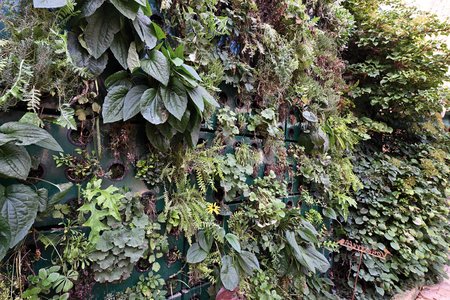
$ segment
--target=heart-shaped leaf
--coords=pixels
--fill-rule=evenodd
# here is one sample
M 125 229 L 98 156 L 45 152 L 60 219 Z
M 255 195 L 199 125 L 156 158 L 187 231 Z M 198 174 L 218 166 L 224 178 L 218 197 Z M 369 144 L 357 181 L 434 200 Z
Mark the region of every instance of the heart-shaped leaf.
M 141 60 L 141 67 L 143 71 L 166 86 L 168 85 L 170 77 L 170 64 L 169 60 L 165 57 L 163 53 L 157 50 L 154 50 L 150 52 L 148 59 Z
M 195 243 L 191 245 L 191 246 L 188 250 L 186 258 L 186 261 L 189 263 L 199 263 L 201 262 L 207 257 L 208 253 L 200 247 L 198 243 Z
M 123 112 L 124 100 L 129 90 L 128 86 L 119 85 L 114 87 L 110 90 L 105 98 L 103 106 L 102 113 L 104 123 L 110 123 L 119 121 L 123 119 Z
M 112 7 L 105 5 L 99 8 L 93 15 L 86 18 L 87 22 L 87 25 L 84 31 L 84 37 L 89 53 L 96 59 L 100 58 L 100 57 L 111 45 L 114 39 L 115 34 L 120 31 L 120 16 L 116 13 Z
M 124 100 L 123 115 L 123 120 L 125 121 L 133 117 L 140 112 L 140 104 L 141 98 L 143 94 L 148 88 L 148 86 L 144 85 L 137 85 L 139 86 L 135 86 L 131 89 L 129 91 L 126 95 Z
M 141 113 L 145 119 L 151 123 L 156 125 L 161 124 L 166 122 L 169 116 L 168 112 L 164 106 L 160 93 L 154 89 L 151 88 L 146 90 L 143 94 L 141 98 L 140 107 Z
M 26 180 L 31 167 L 31 159 L 27 151 L 24 147 L 11 144 L 7 144 L 0 147 L 0 175 L 5 175 L 3 176 Z
M 179 120 L 181 120 L 186 110 L 188 101 L 186 93 L 181 84 L 174 82 L 171 86 L 167 88 L 161 87 L 161 94 L 163 101 L 164 105 L 169 112 L 175 117 Z
M 9 245 L 9 248 L 13 247 L 23 239 L 27 234 L 34 222 L 37 214 L 39 203 L 37 199 L 38 196 L 34 190 L 25 185 L 20 184 L 17 184 L 6 187 L 0 185 L 0 201 L 1 209 L 0 213 L 2 218 L 8 222 L 10 228 L 11 238 Z

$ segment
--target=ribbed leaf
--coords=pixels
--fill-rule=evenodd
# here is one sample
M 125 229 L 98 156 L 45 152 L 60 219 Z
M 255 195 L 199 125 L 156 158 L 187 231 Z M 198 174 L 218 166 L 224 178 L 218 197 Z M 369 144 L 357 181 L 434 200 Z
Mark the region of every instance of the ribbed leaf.
M 149 75 L 160 82 L 167 87 L 170 77 L 170 64 L 169 60 L 165 57 L 163 53 L 157 50 L 153 50 L 150 54 L 148 59 L 141 60 L 141 68 Z
M 1 209 L 0 213 L 2 218 L 8 222 L 10 228 L 11 238 L 9 245 L 9 248 L 13 247 L 25 237 L 35 220 L 37 214 L 39 201 L 38 203 L 37 198 L 38 196 L 35 191 L 26 185 L 18 184 L 15 185 L 11 185 L 5 188 L 0 184 L 0 203 Z
M 108 6 L 104 5 L 97 10 L 93 15 L 87 18 L 87 25 L 84 31 L 84 38 L 89 52 L 94 58 L 98 59 L 111 45 L 114 39 L 115 34 L 120 31 L 120 18 L 118 14 L 112 9 Z
M 145 119 L 151 123 L 156 125 L 161 124 L 166 122 L 169 116 L 168 112 L 164 106 L 160 93 L 156 89 L 150 88 L 144 92 L 141 98 L 141 102 L 140 107 L 141 113 Z
M 25 147 L 11 144 L 7 144 L 0 147 L 0 174 L 5 176 L 24 180 L 27 178 L 29 171 L 31 167 L 31 159 Z

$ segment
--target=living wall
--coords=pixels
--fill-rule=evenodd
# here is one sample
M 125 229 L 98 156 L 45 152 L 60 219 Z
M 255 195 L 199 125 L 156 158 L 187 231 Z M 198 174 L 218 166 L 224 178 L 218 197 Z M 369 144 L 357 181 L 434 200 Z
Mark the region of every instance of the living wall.
M 437 280 L 442 276 L 448 250 L 449 140 L 440 114 L 448 105 L 447 75 L 450 53 L 441 37 L 449 35 L 450 26 L 436 17 L 419 12 L 396 1 L 262 0 L 155 1 L 87 0 L 56 5 L 59 1 L 47 1 L 41 9 L 25 1 L 0 3 L 4 28 L 0 42 L 0 299 L 292 299 L 350 299 L 354 289 L 357 299 L 382 299 L 427 280 Z M 359 253 L 349 252 L 336 242 L 343 237 L 372 249 L 391 252 L 385 261 L 365 254 L 359 267 Z

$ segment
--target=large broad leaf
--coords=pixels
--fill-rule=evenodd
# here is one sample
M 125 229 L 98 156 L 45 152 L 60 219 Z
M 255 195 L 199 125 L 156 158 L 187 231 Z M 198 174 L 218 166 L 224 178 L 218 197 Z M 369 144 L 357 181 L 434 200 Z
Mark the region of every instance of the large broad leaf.
M 133 1 L 127 0 L 110 0 L 110 1 L 119 12 L 123 15 L 132 20 L 134 20 L 136 17 L 139 10 L 140 5 L 137 3 Z
M 312 246 L 308 246 L 306 249 L 306 254 L 313 262 L 317 270 L 323 273 L 327 271 L 330 267 L 330 265 L 328 261 L 325 256 Z
M 131 88 L 132 84 L 129 80 L 128 77 L 128 72 L 124 70 L 121 70 L 108 76 L 105 81 L 105 86 L 109 92 L 113 87 L 122 85 Z
M 166 86 L 167 86 L 170 78 L 170 64 L 169 60 L 165 57 L 163 53 L 157 50 L 153 50 L 150 54 L 148 59 L 141 60 L 141 68 L 148 74 Z
M 126 95 L 124 101 L 123 113 L 123 117 L 124 121 L 125 121 L 133 117 L 140 112 L 140 101 L 143 94 L 148 88 L 148 86 L 142 85 L 137 85 L 139 86 L 135 86 L 131 89 L 129 91 Z
M 1 209 L 0 214 L 9 224 L 11 235 L 11 239 L 9 244 L 9 248 L 13 247 L 25 237 L 35 220 L 37 214 L 39 201 L 38 203 L 36 192 L 26 185 L 18 184 L 14 185 L 11 185 L 5 188 L 0 184 L 0 203 Z
M 92 15 L 105 1 L 106 0 L 87 0 L 83 5 L 81 9 L 82 15 L 82 16 L 87 17 Z
M 72 32 L 68 32 L 67 37 L 67 48 L 73 63 L 78 67 L 82 68 L 86 68 L 92 75 L 97 76 L 101 74 L 104 70 L 108 61 L 108 56 L 106 52 L 98 59 L 96 59 L 89 54 L 81 45 L 78 40 L 77 35 Z
M 139 11 L 137 17 L 134 19 L 133 24 L 134 27 L 142 42 L 144 42 L 148 48 L 152 49 L 156 46 L 157 40 L 157 39 L 152 29 L 151 24 L 152 23 L 149 17 L 145 16 L 141 11 Z
M 256 270 L 260 268 L 258 259 L 257 258 L 254 253 L 247 251 L 241 251 L 238 256 L 238 260 L 239 264 L 246 274 L 251 275 L 252 275 L 254 270 Z
M 118 32 L 115 36 L 110 48 L 113 54 L 116 59 L 124 69 L 127 69 L 128 67 L 127 61 L 129 44 L 126 40 L 122 32 Z
M 114 87 L 110 90 L 105 98 L 103 106 L 102 113 L 104 123 L 110 123 L 119 121 L 123 119 L 123 111 L 124 101 L 125 97 L 129 90 L 128 86 L 119 85 Z
M 147 123 L 146 126 L 146 135 L 149 141 L 154 147 L 163 152 L 168 150 L 170 147 L 170 141 L 162 135 L 163 134 L 159 131 L 157 126 L 149 123 Z
M 131 42 L 128 50 L 127 63 L 128 67 L 131 72 L 133 72 L 133 70 L 139 67 L 140 67 L 140 61 L 139 56 L 137 51 L 135 42 Z
M 197 88 L 187 90 L 190 97 L 194 103 L 197 107 L 200 112 L 203 112 L 204 110 L 204 101 L 203 96 L 200 91 L 199 86 L 197 86 Z
M 205 234 L 205 231 L 200 231 L 198 234 L 198 243 L 200 247 L 204 250 L 209 253 L 210 250 L 212 246 L 214 240 L 213 236 L 212 236 Z
M 209 254 L 205 250 L 200 247 L 198 243 L 193 243 L 189 249 L 188 249 L 186 257 L 186 261 L 189 263 L 199 263 L 203 261 L 207 256 Z
M 187 97 L 186 92 L 180 84 L 175 82 L 167 88 L 161 87 L 161 94 L 163 101 L 164 105 L 169 112 L 175 117 L 179 120 L 181 120 L 186 110 L 188 101 Z
M 11 144 L 7 144 L 0 147 L 0 174 L 9 177 L 16 178 L 24 180 L 27 178 L 29 171 L 31 167 L 31 159 L 27 151 L 24 147 Z
M 0 261 L 3 259 L 6 254 L 7 250 L 9 249 L 9 245 L 11 240 L 11 234 L 8 222 L 1 215 L 0 218 Z
M 181 67 L 182 71 L 186 74 L 197 80 L 201 82 L 202 80 L 201 78 L 195 70 L 194 68 L 188 65 L 184 64 L 182 64 Z
M 295 237 L 295 233 L 291 231 L 286 231 L 285 233 L 286 239 L 291 248 L 295 258 L 301 265 L 305 267 L 310 271 L 314 272 L 315 274 L 315 267 L 314 263 L 306 253 L 305 249 L 303 247 L 299 246 L 297 242 Z
M 204 107 L 204 105 L 203 101 L 207 101 L 206 102 L 214 107 L 220 107 L 220 106 L 216 100 L 206 91 L 206 89 L 201 86 L 197 86 L 196 88 L 189 90 L 188 91 L 189 94 L 191 98 L 199 109 L 201 111 L 203 111 Z
M 181 121 L 172 116 L 169 117 L 168 121 L 171 126 L 177 131 L 181 133 L 183 133 L 186 131 L 190 118 L 190 112 L 191 111 L 187 110 L 186 111 L 181 120 Z
M 115 34 L 120 31 L 120 17 L 114 9 L 107 5 L 104 5 L 97 10 L 93 15 L 87 18 L 87 25 L 84 31 L 84 38 L 89 52 L 94 58 L 98 59 L 111 45 L 114 39 Z
M 239 240 L 237 236 L 231 233 L 227 233 L 225 236 L 225 238 L 232 247 L 232 248 L 238 252 L 241 252 L 241 248 Z
M 236 269 L 233 265 L 233 261 L 231 257 L 228 255 L 224 255 L 222 258 L 222 264 L 220 272 L 220 278 L 224 287 L 228 290 L 232 291 L 238 286 L 239 282 L 239 277 L 238 273 Z
M 140 106 L 141 113 L 145 119 L 151 123 L 156 125 L 161 124 L 166 122 L 169 116 L 169 112 L 165 109 L 160 93 L 151 87 L 150 89 L 148 89 L 142 94 Z
M 56 141 L 47 131 L 41 128 L 34 125 L 24 123 L 16 122 L 9 122 L 0 126 L 0 145 L 4 144 L 2 141 L 2 137 L 7 137 L 8 142 L 12 142 L 17 145 L 26 146 L 35 144 L 41 147 L 56 151 L 63 151 L 59 144 Z

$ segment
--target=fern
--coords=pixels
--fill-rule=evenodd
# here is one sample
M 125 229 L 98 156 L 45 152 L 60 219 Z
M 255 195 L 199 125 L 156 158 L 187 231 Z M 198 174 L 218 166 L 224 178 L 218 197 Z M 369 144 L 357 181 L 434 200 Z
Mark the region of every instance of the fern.
M 25 91 L 23 97 L 22 101 L 27 102 L 27 109 L 34 112 L 34 113 L 38 113 L 40 106 L 41 101 L 40 96 L 41 98 L 41 92 L 33 86 L 30 91 Z
M 80 14 L 80 11 L 76 10 L 75 11 L 76 2 L 72 0 L 69 0 L 65 6 L 59 9 L 58 8 L 57 20 L 60 26 L 65 26 L 71 18 L 72 18 Z
M 61 115 L 60 116 L 56 121 L 57 124 L 63 127 L 70 129 L 76 130 L 76 122 L 74 118 L 74 109 L 67 103 L 62 103 L 64 104 L 60 104 L 60 111 Z

